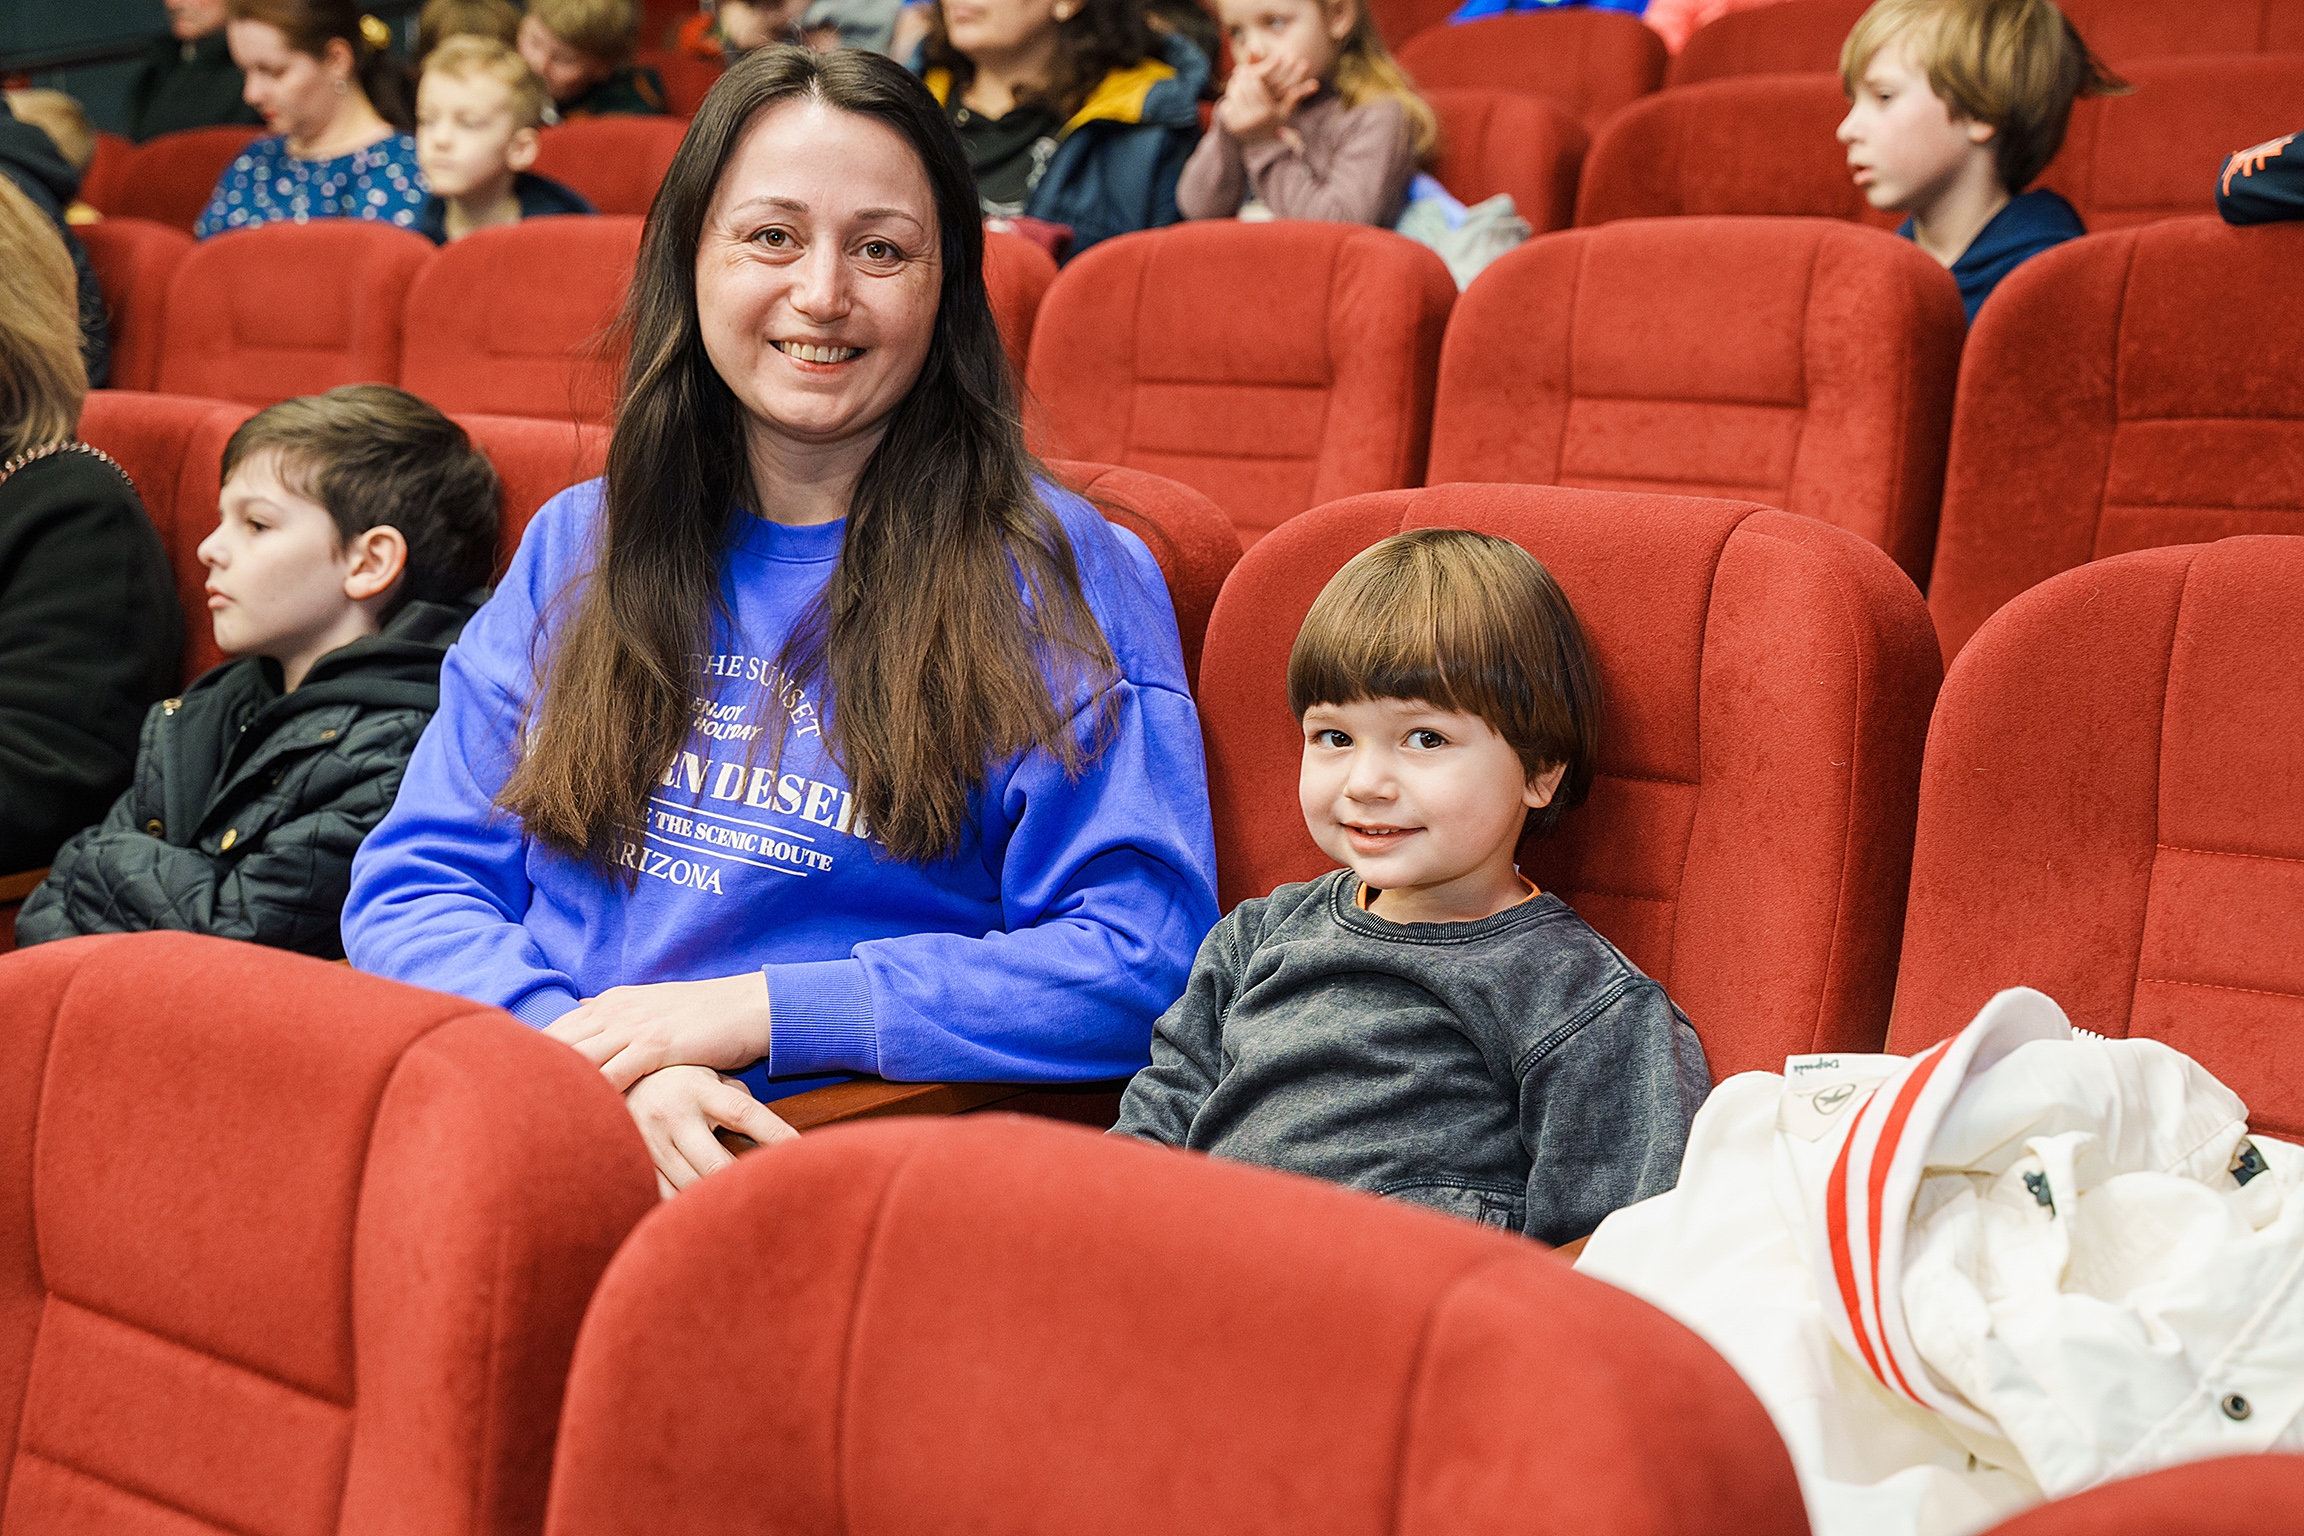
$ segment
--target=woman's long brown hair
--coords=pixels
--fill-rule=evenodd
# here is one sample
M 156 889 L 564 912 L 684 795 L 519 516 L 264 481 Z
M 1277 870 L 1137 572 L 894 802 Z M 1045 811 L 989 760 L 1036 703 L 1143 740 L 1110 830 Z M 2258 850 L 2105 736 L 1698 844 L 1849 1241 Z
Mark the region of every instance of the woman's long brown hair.
M 825 741 L 847 774 L 861 822 L 897 857 L 921 864 L 952 853 L 969 825 L 970 801 L 996 763 L 1037 748 L 1076 774 L 1102 749 L 1102 715 L 1077 725 L 1072 716 L 1117 668 L 1087 603 L 1067 532 L 1035 493 L 1014 389 L 983 281 L 983 233 L 973 180 L 954 132 L 923 85 L 878 55 L 778 47 L 756 51 L 717 82 L 689 130 L 651 210 L 618 336 L 629 350 L 593 564 L 560 637 L 539 664 L 541 694 L 525 727 L 525 751 L 497 799 L 546 844 L 611 869 L 614 844 L 642 824 L 648 799 L 690 732 L 693 701 L 704 693 L 703 657 L 729 620 L 720 580 L 735 520 L 750 488 L 739 406 L 704 352 L 693 276 L 703 223 L 721 174 L 746 129 L 764 108 L 801 94 L 889 124 L 919 153 L 934 195 L 943 261 L 939 306 L 923 371 L 895 410 L 853 493 L 838 570 L 782 647 L 783 674 L 830 698 Z M 782 715 L 769 710 L 771 752 L 781 752 Z

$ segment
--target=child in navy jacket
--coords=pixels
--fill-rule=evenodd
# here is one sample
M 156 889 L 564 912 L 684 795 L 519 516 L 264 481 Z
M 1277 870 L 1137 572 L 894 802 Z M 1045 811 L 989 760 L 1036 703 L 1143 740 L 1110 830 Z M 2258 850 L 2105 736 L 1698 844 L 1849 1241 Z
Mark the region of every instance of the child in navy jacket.
M 1970 322 L 1998 283 L 2026 259 L 2087 231 L 2072 206 L 2052 190 L 2024 190 L 2047 166 L 2061 144 L 2077 96 L 2125 92 L 2127 86 L 2107 72 L 2051 0 L 1880 0 L 1859 21 L 1842 48 L 1841 75 L 1852 107 L 1837 131 L 1856 183 L 1871 206 L 1910 215 L 1898 231 L 1952 270 Z

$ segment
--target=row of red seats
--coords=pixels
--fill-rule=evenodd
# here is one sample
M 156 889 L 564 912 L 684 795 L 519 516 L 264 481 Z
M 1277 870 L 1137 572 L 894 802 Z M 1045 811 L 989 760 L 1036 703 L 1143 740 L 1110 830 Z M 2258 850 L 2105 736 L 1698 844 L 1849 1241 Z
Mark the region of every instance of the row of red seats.
M 2285 960 L 2233 935 L 2304 897 L 2278 861 L 2304 846 L 2304 809 L 2260 810 L 2267 787 L 2304 767 L 2304 731 L 2266 730 L 2267 721 L 2304 720 L 2304 626 L 2279 627 L 2280 604 L 2304 601 L 2304 539 L 2254 538 L 2123 555 L 2049 581 L 1993 619 L 1938 703 L 1939 651 L 1921 598 L 1874 546 L 1821 522 L 1739 501 L 1517 485 L 1452 485 L 1347 498 L 1299 517 L 1238 558 L 1220 513 L 1185 488 L 1088 466 L 1059 466 L 1063 478 L 1122 503 L 1167 575 L 1198 682 L 1226 906 L 1327 867 L 1294 809 L 1296 735 L 1285 702 L 1285 661 L 1298 624 L 1326 579 L 1354 552 L 1407 525 L 1471 526 L 1518 540 L 1546 561 L 1578 607 L 1598 654 L 1611 720 L 1594 792 L 1562 837 L 1522 848 L 1522 864 L 1664 983 L 1697 1021 L 1716 1074 L 1769 1065 L 1794 1052 L 1928 1043 L 1965 1022 L 2000 977 L 2040 984 L 2090 1026 L 2115 1034 L 2170 1007 L 2124 990 L 2139 977 L 2224 986 L 2235 967 L 2277 995 Z M 217 453 L 245 408 L 124 393 L 92 399 L 86 433 L 137 477 L 190 595 L 201 579 L 190 552 L 213 524 Z M 548 494 L 597 470 L 603 434 L 566 425 L 467 417 L 506 479 L 504 549 Z M 2278 1040 L 2267 1037 L 2233 1059 L 2195 1050 L 2264 1113 L 2304 1128 L 2304 1074 L 2282 1077 Z M 1933 710 L 1927 774 L 1956 812 L 1952 839 L 1912 863 L 1914 799 Z M 2096 922 L 2085 944 L 2060 944 L 2046 915 L 2089 902 L 2135 909 L 2134 923 Z M 1973 867 L 1993 817 L 2023 832 L 1997 873 Z M 1963 688 L 1985 688 L 1994 730 L 1956 723 Z M 2202 644 L 2234 648 L 2214 665 L 2169 660 Z M 192 604 L 193 668 L 214 658 Z M 1994 913 L 2024 916 L 1995 938 L 1974 928 Z M 2270 583 L 2253 610 L 2224 593 Z M 2105 676 L 2083 707 L 2074 678 Z M 2076 745 L 2024 748 L 2009 732 Z
M 187 681 L 220 661 L 202 597 L 205 572 L 196 555 L 199 544 L 217 527 L 222 455 L 230 434 L 254 412 L 247 404 L 173 395 L 98 390 L 88 397 L 80 436 L 113 456 L 131 477 L 168 553 L 185 616 L 183 675 Z M 1113 466 L 1056 461 L 1050 470 L 1146 541 L 1166 576 L 1189 666 L 1196 669 L 1207 621 L 1224 578 L 1240 555 L 1236 539 L 1222 512 L 1195 491 L 1140 471 Z M 499 575 L 508 564 L 530 519 L 553 494 L 604 473 L 609 433 L 599 425 L 459 412 L 452 414 L 496 467 L 502 486 L 496 568 Z
M 648 1219 L 647 1167 L 617 1099 L 582 1062 L 489 1010 L 290 957 L 169 935 L 57 945 L 8 961 L 0 1098 L 12 1270 L 0 1348 L 13 1428 L 11 1517 L 38 1531 L 164 1506 L 231 1529 L 365 1531 L 417 1509 L 427 1530 L 534 1530 L 563 1534 L 637 1528 L 1398 1529 L 1504 1530 L 1547 1510 L 1563 1528 L 1627 1533 L 1803 1531 L 1797 1488 L 1765 1417 L 1725 1365 L 1678 1326 L 1509 1239 L 1303 1182 L 1017 1124 L 877 1127 L 760 1156 Z M 2129 555 L 2047 583 L 2000 614 L 1938 691 L 1924 614 L 1877 550 L 1819 523 L 1744 504 L 1544 488 L 1459 486 L 1352 499 L 1302 517 L 1241 560 L 1211 620 L 1201 700 L 1227 903 L 1298 874 L 1283 679 L 1288 638 L 1317 589 L 1352 552 L 1404 526 L 1448 522 L 1515 537 L 1556 571 L 1592 631 L 1613 721 L 1595 797 L 1529 867 L 1666 982 L 1696 1020 L 1717 1077 L 1812 1049 L 1917 1049 L 1954 1031 L 2001 981 L 2039 984 L 2093 1029 L 2167 1039 L 2233 1084 L 2267 1133 L 2304 1129 L 2298 1040 L 2304 798 L 2281 793 L 2304 769 L 2304 539 L 2258 538 Z M 2010 1522 L 2015 1532 L 2266 1529 L 2228 1522 L 2295 1486 L 2295 1463 L 2254 1459 L 2113 1486 Z M 166 1146 L 118 1132 L 121 1102 L 174 1104 Z M 2200 1525 L 2166 1524 L 2174 1499 L 2208 1493 Z
M 1949 278 L 1910 243 L 1838 221 L 1694 218 L 1620 223 L 1541 238 L 1500 261 L 1460 298 L 1429 251 L 1385 232 L 1340 225 L 1207 223 L 1113 240 L 1058 275 L 1027 241 L 994 235 L 990 277 L 1012 357 L 1024 356 L 1037 440 L 1054 456 L 1144 469 L 1200 489 L 1252 541 L 1308 507 L 1346 495 L 1431 482 L 1497 480 L 1744 496 L 1837 524 L 1883 547 L 1927 592 L 1948 657 L 2001 602 L 2059 570 L 2119 551 L 2289 526 L 2304 500 L 2283 475 L 2296 406 L 2284 360 L 2304 344 L 2304 307 L 2292 284 L 2304 233 L 2181 219 L 2090 237 L 2035 258 L 2005 283 L 1966 340 Z M 439 253 L 398 233 L 346 222 L 224 236 L 180 258 L 155 381 L 172 391 L 261 402 L 361 379 L 397 379 L 450 410 L 598 419 L 607 409 L 605 376 L 581 357 L 620 299 L 638 225 L 606 219 L 546 222 L 482 234 Z M 125 285 L 120 368 L 129 377 L 140 362 L 136 279 Z M 317 290 L 297 277 L 316 268 L 359 276 Z M 118 288 L 119 251 L 99 245 L 108 286 Z
M 543 220 L 484 232 L 444 248 L 383 224 L 345 220 L 273 225 L 197 243 L 180 231 L 141 218 L 113 218 L 82 229 L 111 316 L 112 386 L 268 404 L 350 382 L 398 382 L 447 409 L 589 421 L 606 420 L 622 359 L 599 348 L 630 284 L 644 222 L 635 216 Z M 1014 367 L 1022 371 L 1039 300 L 1058 273 L 1042 248 L 1012 233 L 989 232 L 986 278 Z
M 1379 29 L 1420 85 L 1482 84 L 1529 92 L 1557 102 L 1596 130 L 1616 112 L 1658 89 L 1751 75 L 1837 73 L 1843 42 L 1871 0 L 1787 0 L 1729 13 L 1698 29 L 1678 56 L 1670 55 L 1657 33 L 1626 13 L 1570 9 L 1537 11 L 1457 25 L 1445 24 L 1462 0 L 1369 0 Z M 2304 0 L 2204 0 L 2176 8 L 2161 0 L 2067 0 L 2061 5 L 2097 55 L 2123 72 L 2141 61 L 2204 54 L 2304 52 Z
M 1894 226 L 1902 216 L 1874 213 L 1855 189 L 1833 133 L 1847 106 L 1836 74 L 1728 79 L 1619 98 L 1600 87 L 1577 92 L 1532 70 L 1530 60 L 1559 64 L 1559 25 L 1575 17 L 1620 22 L 1653 40 L 1647 29 L 1617 14 L 1564 12 L 1498 18 L 1427 33 L 1404 56 L 1440 117 L 1442 150 L 1433 174 L 1466 203 L 1507 192 L 1537 232 L 1631 217 L 1700 214 L 1788 214 L 1846 218 Z M 2077 102 L 2065 144 L 2039 182 L 2070 200 L 2093 231 L 2213 209 L 2215 176 L 2226 154 L 2290 130 L 2304 90 L 2304 52 L 2148 59 L 2125 66 L 2134 94 Z M 539 168 L 582 191 L 604 213 L 644 216 L 685 132 L 683 119 L 610 117 L 548 130 Z M 84 198 L 110 216 L 150 219 L 189 231 L 216 173 L 240 149 L 248 130 L 216 129 L 164 136 L 92 170 Z

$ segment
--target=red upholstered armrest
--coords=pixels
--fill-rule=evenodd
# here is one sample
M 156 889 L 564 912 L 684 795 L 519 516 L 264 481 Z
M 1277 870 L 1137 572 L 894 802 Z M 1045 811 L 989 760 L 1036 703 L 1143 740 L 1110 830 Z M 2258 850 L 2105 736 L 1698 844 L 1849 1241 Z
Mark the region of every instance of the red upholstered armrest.
M 18 903 L 25 899 L 50 871 L 46 867 L 0 876 L 0 904 Z

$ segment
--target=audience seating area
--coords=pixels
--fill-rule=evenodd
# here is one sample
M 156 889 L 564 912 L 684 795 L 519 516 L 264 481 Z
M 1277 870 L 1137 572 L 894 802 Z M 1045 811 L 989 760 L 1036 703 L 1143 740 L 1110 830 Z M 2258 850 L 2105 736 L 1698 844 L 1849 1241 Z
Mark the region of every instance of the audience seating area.
M 2260 1131 L 2304 1139 L 2304 383 L 2304 228 L 2230 229 L 2211 215 L 2220 157 L 2300 126 L 2304 0 L 2070 0 L 2064 9 L 2135 92 L 2082 103 L 2046 176 L 2093 232 L 2029 261 L 1967 328 L 1951 277 L 1856 194 L 1839 145 L 1839 47 L 1865 0 L 1784 0 L 1703 26 L 1677 57 L 1630 16 L 1564 9 L 1444 26 L 1456 0 L 1384 0 L 1372 9 L 1443 124 L 1435 175 L 1465 202 L 1508 192 L 1538 234 L 1459 292 L 1434 253 L 1387 230 L 1217 221 L 1110 239 L 1063 268 L 1019 235 L 987 232 L 987 284 L 1036 452 L 1159 560 L 1196 686 L 1225 907 L 1328 868 L 1299 815 L 1285 662 L 1309 603 L 1346 559 L 1404 527 L 1470 526 L 1518 541 L 1556 574 L 1594 641 L 1607 719 L 1591 801 L 1518 862 L 1666 986 L 1697 1027 L 1715 1080 L 1807 1051 L 1916 1052 L 1953 1034 L 2000 985 L 2038 985 L 2086 1029 L 2179 1047 L 2242 1094 Z M 845 1084 L 779 1104 L 805 1139 L 718 1177 L 655 1214 L 648 1157 L 600 1076 L 494 1011 L 283 954 L 175 935 L 65 942 L 1 961 L 0 1222 L 15 1234 L 0 1316 L 1 1483 L 11 1527 L 600 1533 L 646 1528 L 901 1530 L 1805 1532 L 1799 1489 L 1769 1420 L 1721 1358 L 1674 1322 L 1523 1241 L 1249 1167 L 1162 1157 L 1037 1119 L 834 1121 L 1001 1106 L 1108 1125 L 1107 1086 Z M 219 660 L 200 593 L 225 442 L 260 405 L 358 380 L 396 381 L 456 416 L 503 478 L 499 571 L 546 500 L 604 470 L 621 357 L 613 335 L 651 206 L 688 124 L 678 117 L 584 120 L 547 130 L 539 167 L 601 208 L 435 246 L 401 229 L 331 221 L 191 240 L 211 184 L 253 129 L 101 140 L 82 197 L 108 216 L 82 229 L 112 314 L 113 386 L 90 396 L 80 434 L 128 469 L 167 548 L 185 610 L 187 680 Z M 2292 1523 L 2304 1456 L 2176 1467 L 2034 1508 L 1987 1536 L 2239 1536 Z M 718 66 L 651 51 L 677 112 L 694 112 Z M 121 1104 L 167 1104 L 162 1133 L 121 1120 Z M 0 951 L 23 890 L 0 881 Z

